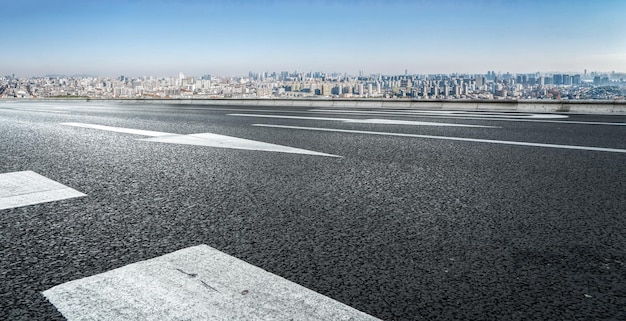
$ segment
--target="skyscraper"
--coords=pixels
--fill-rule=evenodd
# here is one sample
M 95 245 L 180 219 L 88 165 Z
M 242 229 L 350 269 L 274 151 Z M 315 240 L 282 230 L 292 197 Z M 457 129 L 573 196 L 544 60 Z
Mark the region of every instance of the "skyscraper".
M 553 74 L 553 84 L 556 85 L 562 85 L 563 83 L 563 75 L 559 74 L 555 74 L 554 76 Z

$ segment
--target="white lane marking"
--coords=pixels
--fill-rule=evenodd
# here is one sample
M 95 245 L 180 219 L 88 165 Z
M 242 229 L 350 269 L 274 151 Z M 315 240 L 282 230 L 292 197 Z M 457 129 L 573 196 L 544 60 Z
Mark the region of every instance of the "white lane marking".
M 453 115 L 459 111 L 440 111 L 418 110 L 423 113 L 407 112 L 402 113 L 386 111 L 382 112 L 378 111 L 346 111 L 357 113 L 361 116 L 376 116 L 380 113 L 387 113 L 410 117 L 421 118 L 452 119 L 482 120 L 495 121 L 530 122 L 551 123 L 591 125 L 626 126 L 626 123 L 606 122 L 565 121 L 543 120 L 536 119 L 496 118 L 487 118 L 486 114 L 481 117 L 455 116 Z M 289 113 L 308 114 L 314 113 L 337 114 L 345 114 L 342 110 L 330 111 L 327 112 L 323 109 L 303 111 L 297 110 L 289 110 L 279 109 L 269 110 L 265 109 L 231 108 L 194 108 L 174 107 L 178 110 L 203 110 L 226 111 L 253 112 Z M 172 107 L 163 106 L 162 111 L 171 110 Z M 560 118 L 570 118 L 566 115 L 556 115 Z M 146 108 L 134 108 L 144 110 Z M 117 105 L 106 105 L 118 107 Z
M 177 135 L 175 134 L 161 132 L 145 130 L 133 129 L 118 127 L 114 127 L 94 124 L 76 123 L 68 122 L 70 123 L 60 123 L 63 125 L 86 128 L 96 129 L 108 131 L 123 133 L 133 134 L 145 136 L 158 137 L 162 136 Z
M 333 109 L 332 110 L 318 109 L 311 109 L 307 111 L 283 110 L 272 110 L 244 109 L 228 108 L 211 108 L 211 110 L 230 111 L 268 112 L 277 113 L 292 113 L 309 114 L 313 113 L 332 114 L 344 114 L 347 112 L 360 116 L 377 116 L 381 114 L 386 114 L 417 118 L 455 119 L 494 121 L 527 122 L 550 123 L 585 125 L 597 125 L 620 126 L 626 126 L 626 123 L 608 122 L 567 121 L 533 119 L 507 118 L 487 118 L 486 114 L 481 117 L 461 116 L 453 115 L 459 111 L 428 111 L 428 110 L 412 112 L 371 111 L 355 111 L 349 110 L 345 111 Z M 557 115 L 557 118 L 569 118 L 569 115 Z
M 384 119 L 356 119 L 338 118 L 316 117 L 290 116 L 278 115 L 247 114 L 227 114 L 230 116 L 245 117 L 266 118 L 287 119 L 310 120 L 333 121 L 338 121 L 346 123 L 378 124 L 397 125 L 429 126 L 454 127 L 491 128 L 500 128 L 493 126 L 471 125 L 461 124 L 415 121 L 398 120 Z
M 205 245 L 199 245 L 129 265 L 100 274 L 68 282 L 44 291 L 43 295 L 59 310 L 68 321 L 81 320 L 364 320 L 374 320 L 378 319 L 304 287 Z
M 443 111 L 417 110 L 411 111 L 407 110 L 399 111 L 369 111 L 357 110 L 317 109 L 312 109 L 308 111 L 316 112 L 331 111 L 337 113 L 358 113 L 363 112 L 379 114 L 413 115 L 426 114 L 443 114 L 447 115 L 492 118 L 532 118 L 549 119 L 570 118 L 566 115 L 554 114 L 533 114 L 490 112 L 478 112 L 456 111 Z
M 40 112 L 59 113 L 69 113 L 66 111 L 53 110 L 41 109 L 26 109 L 15 107 L 10 108 L 0 107 L 0 111 L 8 111 L 13 112 L 11 111 L 26 112 Z
M 319 156 L 336 157 L 343 157 L 340 156 L 291 147 L 251 140 L 227 136 L 209 133 L 200 133 L 202 134 L 180 135 L 140 139 L 138 140 L 145 141 L 167 143 L 192 145 L 247 150 L 266 151 Z
M 86 196 L 87 195 L 40 175 L 32 171 L 22 171 L 16 172 L 0 174 L 0 210 L 13 208 L 67 199 Z
M 453 115 L 443 116 L 434 114 L 432 115 L 426 114 L 404 113 L 374 112 L 368 112 L 364 111 L 352 115 L 365 116 L 376 116 L 382 113 L 388 113 L 392 116 L 396 115 L 405 117 L 420 118 L 452 119 L 478 120 L 491 121 L 529 122 L 566 124 L 586 125 L 597 125 L 620 126 L 626 126 L 626 123 L 612 122 L 598 122 L 576 121 L 540 120 L 542 119 L 527 119 L 505 118 L 491 118 L 479 117 L 457 116 Z M 323 110 L 319 110 L 315 113 L 332 114 L 336 114 L 338 115 L 345 114 L 344 112 L 336 111 L 323 112 Z M 445 112 L 440 114 L 446 114 Z M 562 115 L 568 117 L 570 116 Z
M 350 119 L 340 118 L 317 117 L 292 116 L 276 115 L 251 114 L 240 114 L 234 113 L 232 114 L 226 114 L 229 116 L 245 117 L 266 118 L 290 119 L 311 120 L 334 121 L 345 121 Z
M 408 137 L 445 140 L 471 142 L 524 146 L 552 148 L 607 152 L 622 153 L 626 153 L 626 149 L 620 149 L 596 147 L 569 145 L 550 144 L 512 141 L 507 141 L 484 139 L 480 139 L 457 137 L 438 136 L 414 134 L 383 132 L 352 130 L 325 128 L 290 126 L 262 124 L 254 124 L 251 126 L 277 128 L 304 130 L 317 131 L 336 132 L 377 135 L 390 136 Z
M 276 109 L 269 109 L 247 108 L 218 108 L 208 107 L 204 108 L 198 107 L 194 108 L 188 107 L 190 108 L 182 107 L 176 107 L 176 109 L 188 110 L 207 111 L 227 111 L 250 112 L 267 112 L 290 113 L 305 113 L 309 114 L 312 112 L 298 110 Z
M 413 121 L 402 120 L 384 119 L 365 119 L 361 120 L 357 119 L 348 119 L 343 122 L 350 123 L 377 124 L 400 125 L 430 126 L 449 127 L 458 127 L 481 128 L 502 128 L 495 126 L 473 125 L 464 124 L 444 123 L 433 122 Z
M 64 125 L 124 133 L 134 134 L 154 137 L 152 138 L 137 139 L 143 141 L 191 145 L 224 148 L 246 150 L 265 151 L 318 156 L 336 157 L 341 158 L 342 156 L 324 153 L 303 149 L 251 140 L 223 135 L 208 133 L 203 133 L 186 135 L 125 128 L 81 123 L 61 123 Z

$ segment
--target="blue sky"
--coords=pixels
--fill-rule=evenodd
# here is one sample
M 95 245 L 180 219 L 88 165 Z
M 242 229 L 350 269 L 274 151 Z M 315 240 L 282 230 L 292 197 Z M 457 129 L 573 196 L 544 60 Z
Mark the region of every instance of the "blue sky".
M 385 73 L 445 73 L 458 72 L 483 73 L 488 70 L 518 72 L 583 71 L 626 71 L 626 0 L 451 0 L 331 1 L 327 0 L 255 1 L 144 0 L 126 1 L 0 0 L 4 30 L 0 54 L 0 75 L 36 76 L 50 74 L 85 74 L 109 76 L 174 75 L 180 72 L 190 75 L 243 75 L 250 71 L 305 71 Z

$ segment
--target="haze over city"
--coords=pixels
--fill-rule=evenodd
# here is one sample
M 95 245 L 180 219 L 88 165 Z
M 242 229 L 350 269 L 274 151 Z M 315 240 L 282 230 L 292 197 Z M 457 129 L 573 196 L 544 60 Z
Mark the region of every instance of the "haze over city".
M 483 73 L 489 70 L 519 73 L 538 72 L 626 71 L 626 25 L 623 19 L 626 2 L 617 0 L 587 1 L 496 1 L 443 1 L 238 1 L 141 1 L 76 2 L 72 1 L 16 1 L 3 3 L 3 21 L 9 32 L 0 55 L 0 75 L 13 74 L 24 77 L 54 74 L 108 76 L 174 75 L 179 73 L 194 74 L 244 75 L 250 71 L 283 70 L 316 70 L 328 72 L 404 74 L 406 69 L 410 73 Z

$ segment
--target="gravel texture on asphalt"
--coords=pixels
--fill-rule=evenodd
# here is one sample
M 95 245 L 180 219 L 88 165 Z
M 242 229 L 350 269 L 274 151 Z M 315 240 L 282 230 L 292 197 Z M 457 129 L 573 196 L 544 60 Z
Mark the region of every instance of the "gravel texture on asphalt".
M 60 284 L 203 243 L 383 320 L 529 320 L 626 320 L 626 154 L 351 134 L 254 127 L 258 123 L 591 146 L 626 149 L 626 126 L 617 126 L 384 116 L 337 115 L 311 112 L 310 116 L 349 118 L 381 118 L 449 122 L 503 127 L 499 128 L 420 127 L 226 116 L 234 111 L 202 106 L 98 105 L 81 104 L 55 109 L 33 105 L 0 105 L 0 173 L 30 170 L 84 193 L 85 197 L 0 211 L 0 320 L 64 320 L 40 292 Z M 337 158 L 138 141 L 143 136 L 64 126 L 62 122 L 77 122 L 181 134 L 214 133 L 344 156 Z M 626 117 L 573 115 L 562 121 L 626 122 Z M 300 116 L 308 109 L 289 107 Z M 250 106 L 240 112 L 260 113 Z

